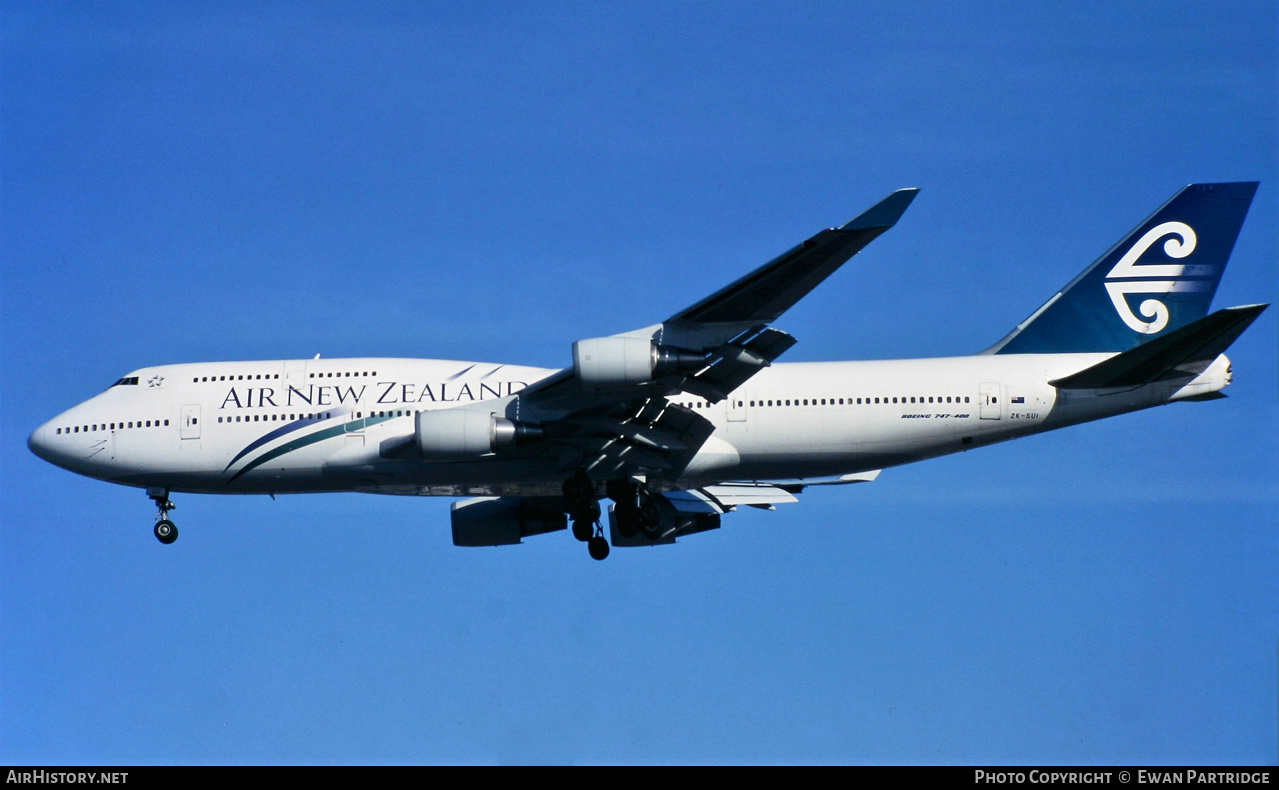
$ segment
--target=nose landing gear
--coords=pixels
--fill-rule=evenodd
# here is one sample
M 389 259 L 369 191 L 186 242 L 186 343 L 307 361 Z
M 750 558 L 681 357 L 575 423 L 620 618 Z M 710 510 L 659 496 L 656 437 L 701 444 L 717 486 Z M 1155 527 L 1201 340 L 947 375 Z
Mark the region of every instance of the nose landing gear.
M 154 534 L 159 541 L 164 544 L 171 544 L 178 538 L 178 531 L 176 526 L 168 517 L 168 512 L 177 508 L 168 498 L 169 490 L 162 488 L 147 488 L 147 495 L 156 503 L 157 513 Z

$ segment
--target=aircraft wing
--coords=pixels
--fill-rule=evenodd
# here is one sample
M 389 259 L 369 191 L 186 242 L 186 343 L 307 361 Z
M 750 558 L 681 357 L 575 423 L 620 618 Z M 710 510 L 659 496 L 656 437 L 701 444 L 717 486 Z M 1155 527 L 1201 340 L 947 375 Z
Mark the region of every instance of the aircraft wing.
M 722 399 L 796 343 L 787 333 L 767 327 L 864 247 L 895 224 L 916 196 L 917 188 L 897 190 L 843 226 L 824 230 L 727 286 L 656 325 L 609 338 L 580 341 L 577 345 L 606 341 L 649 340 L 653 346 L 678 355 L 677 364 L 665 373 L 659 365 L 652 377 L 605 387 L 584 384 L 579 365 L 567 368 L 524 391 L 526 402 L 550 407 L 601 400 L 593 395 L 609 391 L 612 400 L 624 389 L 648 397 L 654 390 L 691 392 L 714 402 Z
M 690 393 L 713 403 L 720 402 L 797 342 L 791 335 L 768 326 L 874 239 L 894 226 L 919 191 L 912 188 L 896 191 L 844 225 L 824 230 L 734 282 L 654 326 L 615 336 L 578 341 L 574 346 L 574 365 L 532 385 L 517 396 L 504 415 L 514 420 L 539 424 L 549 441 L 542 443 L 539 454 L 556 447 L 559 470 L 585 469 L 596 480 L 641 473 L 675 480 L 713 431 L 713 425 L 701 415 L 667 400 L 674 393 Z
M 864 247 L 895 224 L 916 196 L 919 189 L 909 188 L 895 191 L 877 204 L 840 227 L 824 230 L 724 288 L 669 318 L 666 323 L 685 324 L 744 324 L 763 326 L 775 320 Z

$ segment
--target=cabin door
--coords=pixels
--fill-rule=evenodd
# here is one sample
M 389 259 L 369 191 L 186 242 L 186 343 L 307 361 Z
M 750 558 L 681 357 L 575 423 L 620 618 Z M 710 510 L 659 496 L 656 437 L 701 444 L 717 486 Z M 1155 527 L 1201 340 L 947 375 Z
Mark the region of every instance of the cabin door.
M 995 382 L 984 382 L 980 384 L 979 407 L 979 415 L 981 420 L 1000 420 L 1003 406 L 1000 402 L 1000 384 Z
M 195 439 L 199 439 L 201 435 L 200 428 L 200 405 L 194 404 L 182 406 L 181 412 L 180 435 L 182 440 Z

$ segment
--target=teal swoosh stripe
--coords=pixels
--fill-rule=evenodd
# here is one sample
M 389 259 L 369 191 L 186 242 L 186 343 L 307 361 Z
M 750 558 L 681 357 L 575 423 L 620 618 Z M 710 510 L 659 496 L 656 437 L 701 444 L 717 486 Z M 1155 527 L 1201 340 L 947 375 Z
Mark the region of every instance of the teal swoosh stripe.
M 265 434 L 241 450 L 227 465 L 223 472 L 228 470 L 243 457 L 259 447 L 293 431 L 301 430 L 316 423 L 315 419 L 303 419 L 293 420 L 288 424 L 271 431 Z
M 293 451 L 348 432 L 359 430 L 367 426 L 387 421 L 393 417 L 371 417 L 345 423 L 321 430 L 286 443 L 265 453 L 247 464 L 227 481 L 228 485 L 251 470 L 276 458 Z

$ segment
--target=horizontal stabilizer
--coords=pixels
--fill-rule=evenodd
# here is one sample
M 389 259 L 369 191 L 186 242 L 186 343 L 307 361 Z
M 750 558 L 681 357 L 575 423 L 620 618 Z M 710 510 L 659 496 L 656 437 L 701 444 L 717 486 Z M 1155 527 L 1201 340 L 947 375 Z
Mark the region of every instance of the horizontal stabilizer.
M 1138 386 L 1158 381 L 1179 378 L 1193 378 L 1203 372 L 1220 354 L 1224 352 L 1267 306 L 1263 304 L 1228 308 L 1213 313 L 1179 329 L 1122 353 L 1075 374 L 1048 382 L 1053 386 L 1064 389 L 1096 389 Z

